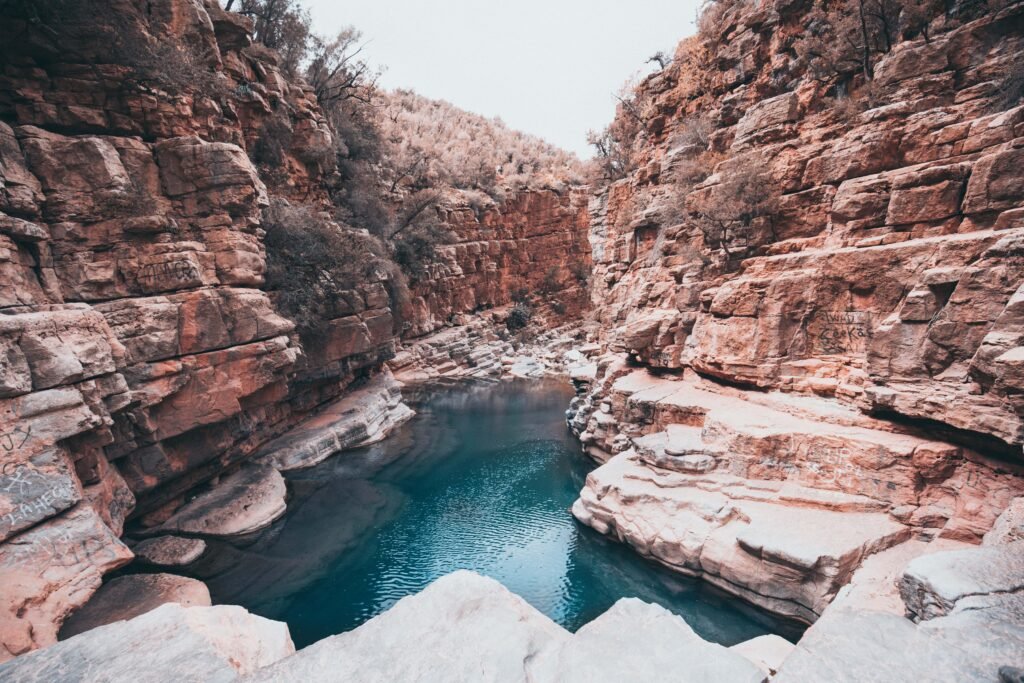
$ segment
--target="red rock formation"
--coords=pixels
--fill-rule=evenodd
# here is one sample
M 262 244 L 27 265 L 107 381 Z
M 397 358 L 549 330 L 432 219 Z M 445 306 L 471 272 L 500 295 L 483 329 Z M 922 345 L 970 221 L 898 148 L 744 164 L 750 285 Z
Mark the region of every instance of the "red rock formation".
M 267 119 L 285 112 L 292 130 L 274 192 L 303 202 L 322 203 L 328 199 L 317 154 L 332 147 L 331 133 L 308 85 L 281 72 L 275 53 L 251 43 L 249 21 L 221 10 L 215 0 L 164 0 L 144 4 L 121 1 L 65 4 L 57 16 L 43 3 L 32 18 L 17 3 L 0 22 L 0 466 L 0 661 L 54 641 L 61 622 L 99 587 L 103 575 L 133 557 L 118 538 L 130 514 L 153 526 L 171 517 L 188 492 L 246 460 L 270 441 L 350 391 L 356 381 L 379 370 L 398 345 L 385 272 L 350 284 L 352 296 L 340 297 L 320 343 L 303 348 L 292 322 L 277 312 L 264 287 L 265 254 L 260 212 L 269 204 L 266 188 L 249 156 Z M 576 196 L 525 193 L 476 220 L 457 208 L 448 216 L 459 243 L 445 248 L 444 261 L 419 287 L 414 334 L 433 331 L 458 314 L 507 303 L 520 278 L 530 287 L 555 265 L 562 288 L 580 293 L 567 268 L 586 259 L 586 215 Z M 374 414 L 372 429 L 384 432 L 394 421 Z
M 882 578 L 864 562 L 875 553 L 907 562 L 946 543 L 979 545 L 984 537 L 1013 540 L 1006 528 L 1024 490 L 1021 315 L 1024 104 L 1003 102 L 1004 79 L 1024 51 L 1024 7 L 1018 4 L 965 23 L 951 20 L 929 37 L 900 42 L 875 65 L 873 81 L 844 104 L 832 99 L 834 85 L 807 76 L 795 56 L 795 43 L 807 26 L 807 6 L 781 3 L 725 3 L 715 32 L 682 42 L 673 65 L 641 83 L 631 112 L 621 111 L 618 130 L 629 130 L 639 111 L 643 124 L 631 141 L 632 173 L 596 191 L 590 214 L 595 273 L 591 295 L 603 350 L 589 393 L 575 400 L 570 421 L 588 453 L 606 464 L 592 473 L 573 511 L 580 520 L 678 571 L 697 576 L 777 613 L 813 623 L 864 564 L 864 593 L 885 593 L 899 566 Z M 988 626 L 1000 630 L 1007 617 L 994 611 Z
M 933 37 L 900 43 L 876 65 L 870 109 L 842 117 L 827 102 L 823 85 L 798 75 L 790 92 L 783 92 L 771 73 L 793 68 L 789 53 L 804 18 L 801 9 L 767 6 L 726 16 L 716 48 L 719 62 L 689 74 L 701 46 L 692 40 L 681 45 L 675 65 L 642 84 L 639 98 L 651 113 L 637 143 L 638 170 L 598 195 L 594 205 L 595 298 L 607 341 L 652 366 L 673 369 L 691 367 L 704 374 L 745 385 L 832 396 L 865 409 L 942 422 L 956 429 L 994 436 L 1018 453 L 1024 440 L 1024 407 L 1020 406 L 1018 284 L 1024 272 L 1020 253 L 1024 106 L 998 111 L 998 80 L 1024 48 L 1023 13 L 1019 5 Z M 751 165 L 765 169 L 764 183 L 779 193 L 771 227 L 755 224 L 747 234 L 729 236 L 729 257 L 677 209 L 687 190 L 674 179 L 681 165 L 726 157 L 685 201 L 696 201 Z M 710 137 L 711 154 L 697 157 L 684 132 L 698 114 L 716 125 Z M 746 76 L 738 82 L 730 50 L 741 43 Z

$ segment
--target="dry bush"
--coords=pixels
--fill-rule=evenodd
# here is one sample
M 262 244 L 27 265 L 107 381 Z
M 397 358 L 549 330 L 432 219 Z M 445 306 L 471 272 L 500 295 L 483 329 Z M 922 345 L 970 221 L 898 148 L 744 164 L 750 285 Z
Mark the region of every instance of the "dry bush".
M 461 189 L 482 191 L 492 196 L 499 195 L 499 186 L 522 187 L 551 187 L 564 181 L 577 182 L 581 179 L 581 165 L 576 157 L 535 137 L 509 129 L 503 122 L 463 111 L 444 101 L 428 99 L 410 91 L 399 90 L 380 94 L 378 114 L 375 121 L 383 143 L 383 162 L 390 190 L 398 193 L 447 186 Z
M 296 322 L 300 332 L 307 337 L 314 335 L 332 315 L 332 304 L 340 292 L 353 289 L 369 280 L 382 268 L 387 269 L 386 251 L 379 241 L 364 233 L 344 228 L 309 206 L 291 204 L 275 197 L 263 214 L 262 226 L 266 233 L 264 240 L 267 254 L 266 289 L 272 292 L 280 311 Z
M 301 0 L 236 0 L 226 0 L 225 9 L 250 17 L 254 22 L 254 36 L 257 42 L 277 51 L 281 59 L 281 67 L 286 73 L 295 75 L 307 57 L 312 39 L 311 28 L 311 18 L 307 9 L 302 6 Z
M 872 80 L 875 65 L 880 57 L 889 52 L 900 41 L 918 36 L 930 39 L 930 24 L 944 15 L 944 4 L 935 0 L 816 0 L 813 9 L 805 16 L 803 33 L 794 46 L 800 60 L 810 77 L 823 83 L 843 82 L 858 74 L 865 82 Z
M 556 266 L 551 266 L 545 273 L 541 281 L 538 286 L 538 292 L 544 295 L 550 295 L 563 289 L 560 269 Z
M 283 164 L 287 152 L 291 146 L 293 129 L 289 119 L 285 114 L 277 113 L 268 118 L 261 126 L 251 152 L 251 157 L 254 163 L 267 166 L 272 169 L 280 168 Z
M 517 303 L 510 311 L 506 323 L 507 329 L 511 332 L 516 332 L 527 327 L 533 315 L 532 309 L 524 303 Z
M 723 177 L 718 184 L 693 195 L 689 204 L 689 219 L 701 232 L 707 247 L 722 251 L 728 261 L 735 255 L 734 250 L 738 245 L 741 249 L 751 246 L 757 232 L 763 226 L 773 234 L 779 194 L 763 163 L 749 161 L 737 167 L 723 172 Z

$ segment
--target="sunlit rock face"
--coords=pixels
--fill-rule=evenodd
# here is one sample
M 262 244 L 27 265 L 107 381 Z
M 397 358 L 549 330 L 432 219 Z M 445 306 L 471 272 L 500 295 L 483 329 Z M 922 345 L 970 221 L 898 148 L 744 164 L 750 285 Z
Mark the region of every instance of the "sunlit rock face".
M 395 318 L 386 271 L 341 285 L 360 305 L 325 322 L 321 340 L 305 344 L 265 287 L 266 257 L 261 215 L 270 197 L 250 154 L 267 119 L 286 109 L 293 129 L 273 191 L 286 199 L 327 206 L 326 171 L 312 159 L 333 143 L 330 130 L 310 86 L 283 73 L 277 54 L 252 42 L 250 20 L 223 11 L 214 0 L 162 0 L 152 3 L 84 2 L 65 7 L 55 35 L 14 14 L 0 17 L 0 51 L 5 68 L 0 76 L 0 566 L 5 574 L 0 597 L 0 661 L 53 642 L 62 621 L 99 587 L 104 574 L 126 564 L 133 555 L 119 539 L 126 522 L 188 534 L 238 534 L 270 522 L 285 509 L 284 483 L 252 459 L 285 469 L 297 463 L 267 451 L 267 443 L 304 424 L 315 459 L 381 437 L 409 415 L 392 381 L 381 373 L 401 341 L 459 322 L 461 315 L 510 304 L 514 292 L 548 278 L 565 299 L 570 317 L 579 316 L 584 289 L 578 275 L 588 258 L 586 201 L 572 190 L 517 193 L 479 216 L 455 202 L 442 217 L 457 238 L 414 292 L 412 322 L 404 328 Z M 177 81 L 172 49 L 160 65 L 137 57 L 169 46 L 199 60 Z M 327 426 L 306 422 L 325 409 Z M 320 442 L 333 433 L 334 447 Z

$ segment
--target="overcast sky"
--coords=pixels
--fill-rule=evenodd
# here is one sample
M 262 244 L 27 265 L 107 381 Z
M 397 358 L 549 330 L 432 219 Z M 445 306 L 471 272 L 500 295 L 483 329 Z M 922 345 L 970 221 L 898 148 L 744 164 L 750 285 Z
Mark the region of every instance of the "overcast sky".
M 402 0 L 307 0 L 317 33 L 332 34 L 345 25 L 352 24 L 363 31 L 369 61 L 387 68 L 381 83 L 388 88 L 410 88 L 430 98 L 444 99 L 460 107 L 487 116 L 500 116 L 509 126 L 537 135 L 585 157 L 591 156 L 584 139 L 587 129 L 602 129 L 613 117 L 615 103 L 612 93 L 635 72 L 646 69 L 644 61 L 659 49 L 672 52 L 678 40 L 693 33 L 698 0 Z

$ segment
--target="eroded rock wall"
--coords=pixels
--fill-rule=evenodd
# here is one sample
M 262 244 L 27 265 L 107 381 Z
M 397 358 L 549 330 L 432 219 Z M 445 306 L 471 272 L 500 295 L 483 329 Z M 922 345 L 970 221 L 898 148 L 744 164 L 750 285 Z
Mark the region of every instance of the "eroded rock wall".
M 437 247 L 436 262 L 429 267 L 429 273 L 413 285 L 413 319 L 404 335 L 408 338 L 421 337 L 457 320 L 456 316 L 508 305 L 529 295 L 551 299 L 554 306 L 550 318 L 564 320 L 578 318 L 587 301 L 587 280 L 590 270 L 589 216 L 587 210 L 588 197 L 584 190 L 518 192 L 500 205 L 479 209 L 467 205 L 446 206 L 441 211 L 441 220 L 454 237 L 452 243 Z
M 799 6 L 760 2 L 724 17 L 714 58 L 693 76 L 694 38 L 681 45 L 674 65 L 641 85 L 646 127 L 639 133 L 638 171 L 600 191 L 592 202 L 592 237 L 596 267 L 593 296 L 607 342 L 656 368 L 690 368 L 732 383 L 833 397 L 852 405 L 996 437 L 1018 458 L 1024 438 L 1018 364 L 1022 225 L 1024 107 L 999 105 L 1004 78 L 1024 50 L 1024 11 L 1019 4 L 935 36 L 902 42 L 878 62 L 864 112 L 830 105 L 823 85 L 796 72 L 793 45 L 806 18 Z M 777 202 L 771 221 L 728 235 L 723 246 L 686 220 L 678 205 L 699 199 L 751 165 L 762 168 Z M 721 160 L 701 183 L 684 189 L 678 180 L 680 166 Z M 696 125 L 710 126 L 707 156 L 683 133 Z
M 591 294 L 601 353 L 569 411 L 569 424 L 601 467 L 591 473 L 573 511 L 578 519 L 676 571 L 702 578 L 774 613 L 813 624 L 859 572 L 872 591 L 883 594 L 893 579 L 864 572 L 876 556 L 908 559 L 953 547 L 975 553 L 985 537 L 1016 538 L 1007 528 L 1024 495 L 1020 309 L 1024 235 L 1024 105 L 1005 94 L 1024 49 L 1024 8 L 1018 3 L 972 20 L 943 18 L 930 36 L 899 42 L 876 63 L 871 83 L 844 84 L 852 98 L 836 100 L 836 85 L 808 76 L 797 58 L 796 43 L 810 21 L 803 3 L 720 3 L 717 24 L 681 44 L 672 65 L 646 79 L 621 115 L 619 131 L 642 120 L 628 146 L 634 171 L 596 190 L 590 204 L 594 272 Z M 994 630 L 1020 623 L 992 611 Z M 917 608 L 894 597 L 895 613 Z M 711 201 L 724 191 L 728 205 Z
M 0 546 L 0 660 L 55 642 L 61 622 L 99 587 L 104 574 L 129 562 L 133 555 L 119 538 L 129 517 L 146 528 L 165 523 L 198 488 L 266 450 L 266 444 L 295 428 L 338 412 L 344 433 L 335 450 L 379 436 L 408 415 L 395 384 L 382 367 L 400 345 L 386 269 L 349 284 L 319 342 L 306 345 L 263 287 L 266 264 L 261 218 L 269 193 L 250 157 L 268 118 L 286 116 L 292 131 L 272 187 L 287 199 L 326 206 L 322 152 L 332 146 L 331 132 L 308 84 L 283 74 L 275 54 L 251 42 L 249 21 L 222 11 L 214 0 L 163 0 L 147 3 L 122 1 L 71 3 L 8 3 L 0 20 Z M 554 266 L 565 290 L 582 291 L 567 273 L 573 260 L 586 261 L 586 214 L 576 194 L 524 193 L 480 217 L 457 210 L 446 217 L 459 241 L 443 250 L 443 262 L 418 288 L 417 334 L 433 331 L 464 313 L 511 302 L 511 290 L 529 286 Z M 325 453 L 319 431 L 309 437 L 318 457 Z M 245 465 L 241 481 L 253 477 L 252 465 Z M 283 511 L 283 482 L 275 509 Z M 371 374 L 377 378 L 352 395 Z M 353 416 L 352 405 L 371 412 Z

